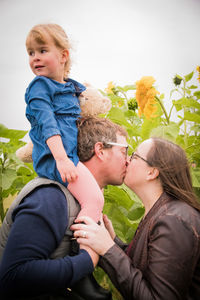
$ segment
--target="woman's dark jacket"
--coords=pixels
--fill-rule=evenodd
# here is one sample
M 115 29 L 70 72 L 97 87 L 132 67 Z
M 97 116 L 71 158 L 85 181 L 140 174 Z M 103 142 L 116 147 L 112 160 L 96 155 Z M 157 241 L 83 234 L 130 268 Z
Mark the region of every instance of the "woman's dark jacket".
M 200 212 L 183 202 L 169 198 L 164 192 L 146 216 L 140 223 L 133 239 L 129 247 L 125 249 L 125 246 L 117 237 L 115 241 L 118 245 L 111 247 L 103 257 L 101 257 L 99 264 L 109 276 L 114 284 L 125 299 L 149 300 L 152 299 L 161 300 L 188 299 L 195 300 L 200 299 Z

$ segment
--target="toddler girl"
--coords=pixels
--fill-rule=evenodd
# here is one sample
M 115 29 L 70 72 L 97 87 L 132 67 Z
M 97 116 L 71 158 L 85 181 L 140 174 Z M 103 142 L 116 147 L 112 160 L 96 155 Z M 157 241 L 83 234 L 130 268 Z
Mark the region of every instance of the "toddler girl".
M 69 51 L 70 45 L 65 31 L 58 24 L 41 24 L 33 27 L 29 33 L 26 40 L 26 46 L 29 57 L 29 62 L 31 69 L 36 76 L 26 89 L 25 100 L 27 105 L 26 112 L 26 116 L 31 125 L 30 136 L 33 143 L 33 151 L 32 156 L 34 169 L 40 177 L 46 177 L 64 184 L 79 202 L 81 206 L 81 210 L 79 216 L 87 215 L 93 218 L 97 222 L 99 221 L 104 202 L 103 194 L 98 185 L 95 179 L 88 169 L 79 161 L 77 154 L 77 135 L 78 131 L 76 122 L 80 115 L 80 107 L 78 97 L 86 88 L 76 81 L 68 78 L 71 63 Z

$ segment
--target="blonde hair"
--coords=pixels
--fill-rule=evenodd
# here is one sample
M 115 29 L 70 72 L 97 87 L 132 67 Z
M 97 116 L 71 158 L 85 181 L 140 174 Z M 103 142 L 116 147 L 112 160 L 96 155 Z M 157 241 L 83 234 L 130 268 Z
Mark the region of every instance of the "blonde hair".
M 69 50 L 71 47 L 67 34 L 65 32 L 62 27 L 56 24 L 38 24 L 33 27 L 28 34 L 26 40 L 26 48 L 28 49 L 31 42 L 31 39 L 34 39 L 37 43 L 42 44 L 46 43 L 49 38 L 50 37 L 51 37 L 56 47 L 63 50 L 65 49 Z M 71 68 L 71 60 L 70 53 L 69 51 L 69 56 L 65 64 L 64 69 L 64 76 L 67 78 Z

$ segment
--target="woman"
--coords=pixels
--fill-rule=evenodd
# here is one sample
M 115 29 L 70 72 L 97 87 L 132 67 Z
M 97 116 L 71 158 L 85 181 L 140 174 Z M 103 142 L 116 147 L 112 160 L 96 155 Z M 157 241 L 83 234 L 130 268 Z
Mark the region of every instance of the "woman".
M 106 216 L 102 217 L 104 222 L 99 226 L 88 217 L 77 218 L 76 222 L 85 222 L 85 224 L 76 224 L 70 228 L 75 231 L 74 235 L 79 243 L 89 246 L 101 256 L 99 264 L 104 270 L 125 299 L 145 300 L 150 299 L 165 300 L 182 299 L 200 299 L 200 204 L 193 192 L 189 168 L 185 152 L 178 146 L 166 140 L 158 138 L 152 138 L 143 142 L 131 156 L 124 183 L 139 196 L 145 206 L 145 214 L 139 225 L 132 241 L 129 246 L 125 245 L 116 237 L 111 223 Z

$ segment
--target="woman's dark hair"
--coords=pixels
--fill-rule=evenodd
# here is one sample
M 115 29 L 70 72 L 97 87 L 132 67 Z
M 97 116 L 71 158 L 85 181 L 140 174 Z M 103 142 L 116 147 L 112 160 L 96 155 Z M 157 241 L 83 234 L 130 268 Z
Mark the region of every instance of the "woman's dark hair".
M 186 155 L 185 151 L 179 146 L 168 140 L 161 138 L 152 138 L 153 144 L 147 156 L 147 160 L 155 167 L 159 170 L 159 177 L 161 181 L 164 190 L 167 194 L 172 196 L 179 200 L 185 201 L 186 203 L 200 211 L 200 203 L 197 198 L 193 190 L 189 164 Z

